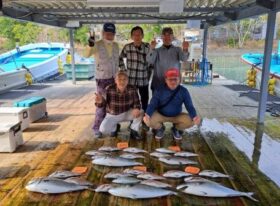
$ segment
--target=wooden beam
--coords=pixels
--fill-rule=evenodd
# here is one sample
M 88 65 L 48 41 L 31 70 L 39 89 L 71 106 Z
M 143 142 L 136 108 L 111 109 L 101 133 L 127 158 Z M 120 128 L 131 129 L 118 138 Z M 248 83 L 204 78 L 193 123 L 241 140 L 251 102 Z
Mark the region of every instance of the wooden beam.
M 274 9 L 275 7 L 275 1 L 267 0 L 256 0 L 256 4 L 265 8 L 270 9 Z

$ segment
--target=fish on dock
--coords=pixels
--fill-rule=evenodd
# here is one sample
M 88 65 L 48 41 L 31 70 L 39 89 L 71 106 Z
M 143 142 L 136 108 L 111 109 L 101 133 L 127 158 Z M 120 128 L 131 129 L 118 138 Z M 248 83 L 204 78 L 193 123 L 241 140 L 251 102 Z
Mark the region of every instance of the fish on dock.
M 171 155 L 166 153 L 157 152 L 153 152 L 149 154 L 151 155 L 150 156 L 159 158 L 166 157 L 171 157 Z
M 71 171 L 63 170 L 59 170 L 57 171 L 56 171 L 49 175 L 48 177 L 56 178 L 60 179 L 64 179 L 72 177 L 78 177 L 82 175 L 80 173 L 76 173 Z
M 162 188 L 171 188 L 172 186 L 172 185 L 162 182 L 156 180 L 152 180 L 151 179 L 147 180 L 144 180 L 139 183 L 142 184 L 155 187 Z
M 138 178 L 149 180 L 163 180 L 167 178 L 164 177 L 153 173 L 147 172 L 145 173 L 144 173 L 137 175 L 137 179 Z
M 210 170 L 204 170 L 198 173 L 200 174 L 197 175 L 201 176 L 215 178 L 221 178 L 219 177 L 224 178 L 232 178 L 232 176 L 221 173 L 216 171 Z
M 95 192 L 108 192 L 109 190 L 109 189 L 113 188 L 113 185 L 111 184 L 101 184 L 103 185 L 99 185 L 95 190 Z
M 142 163 L 131 160 L 125 159 L 126 158 L 116 157 L 102 157 L 95 159 L 91 162 L 96 165 L 97 165 L 113 167 L 119 167 L 134 166 L 143 165 Z
M 99 148 L 98 151 L 111 152 L 116 152 L 122 150 L 116 147 L 107 146 L 103 146 Z
M 134 175 L 126 173 L 121 172 L 123 173 L 119 172 L 111 172 L 107 173 L 104 177 L 104 178 L 109 179 L 115 179 L 121 177 L 130 177 Z
M 232 189 L 224 186 L 213 181 L 198 177 L 188 177 L 190 178 L 185 178 L 185 183 L 178 186 L 177 187 L 176 189 L 181 191 L 187 194 L 191 194 L 193 195 L 207 197 L 237 197 L 242 196 L 247 197 L 252 200 L 255 201 L 259 201 L 252 197 L 253 193 L 251 192 L 243 192 Z
M 177 152 L 173 155 L 175 156 L 182 157 L 194 157 L 198 156 L 198 154 L 190 152 L 182 151 L 181 152 Z
M 139 148 L 133 147 L 129 147 L 122 150 L 125 152 L 134 153 L 147 153 L 147 151 Z
M 71 177 L 64 180 L 64 181 L 72 183 L 79 185 L 93 187 L 94 185 L 94 184 L 86 180 L 82 179 L 78 177 Z
M 139 175 L 147 172 L 144 171 L 135 169 L 125 169 L 123 172 L 123 173 L 128 174 L 135 175 Z
M 192 175 L 191 173 L 183 172 L 185 171 L 175 170 L 170 170 L 166 172 L 162 175 L 165 177 L 170 178 L 180 178 L 187 177 Z
M 85 154 L 89 156 L 96 156 L 101 155 L 99 156 L 104 155 L 109 155 L 109 153 L 107 152 L 103 152 L 95 150 L 89 150 L 91 151 L 87 151 Z
M 190 165 L 199 164 L 196 162 L 185 158 L 179 157 L 166 157 L 164 158 L 159 158 L 159 161 L 170 165 Z
M 174 154 L 175 152 L 175 151 L 165 148 L 157 148 L 156 151 L 161 153 Z
M 136 178 L 132 177 L 119 177 L 117 178 L 112 181 L 113 183 L 122 184 L 136 184 L 140 182 L 140 180 Z
M 79 191 L 87 189 L 91 189 L 90 188 L 89 186 L 75 184 L 75 183 L 68 182 L 64 180 L 50 177 L 44 177 L 42 178 L 38 178 L 30 180 L 25 187 L 28 191 L 36 192 L 46 194 L 57 194 L 71 192 L 75 191 Z
M 146 158 L 142 155 L 141 155 L 130 153 L 124 153 L 120 155 L 121 158 L 130 159 L 140 159 L 141 158 L 142 159 Z
M 121 197 L 133 199 L 143 199 L 154 198 L 172 195 L 176 195 L 177 193 L 174 192 L 166 189 L 154 187 L 146 185 L 140 184 L 135 184 L 137 185 L 129 186 L 122 186 L 116 187 L 109 189 L 109 193 L 112 195 L 119 197 Z

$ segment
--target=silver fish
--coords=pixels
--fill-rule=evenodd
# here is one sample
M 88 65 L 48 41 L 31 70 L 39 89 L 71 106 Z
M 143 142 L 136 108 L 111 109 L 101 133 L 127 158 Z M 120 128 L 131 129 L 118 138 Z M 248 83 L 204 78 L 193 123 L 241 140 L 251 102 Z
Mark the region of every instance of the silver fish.
M 136 184 L 138 185 L 128 186 L 122 186 L 116 187 L 109 189 L 109 193 L 115 196 L 127 198 L 136 199 L 143 199 L 160 197 L 177 194 L 176 192 L 170 191 L 166 189 L 158 188 L 140 184 Z
M 192 174 L 182 171 L 178 170 L 171 170 L 166 172 L 162 175 L 165 177 L 172 178 L 179 178 L 191 176 Z
M 184 158 L 178 157 L 169 157 L 171 158 L 165 157 L 167 158 L 159 158 L 159 161 L 163 162 L 170 165 L 182 165 L 197 164 L 197 162 Z
M 174 154 L 175 152 L 175 151 L 165 148 L 157 148 L 156 151 L 158 152 L 170 154 Z
M 99 148 L 98 151 L 112 152 L 119 151 L 120 151 L 120 149 L 116 147 L 107 146 L 103 146 Z
M 124 184 L 135 184 L 140 182 L 140 180 L 136 178 L 132 177 L 121 177 L 117 178 L 112 181 L 113 183 Z
M 109 190 L 109 189 L 113 188 L 113 185 L 109 184 L 101 184 L 103 185 L 99 185 L 95 190 L 95 192 L 108 192 Z
M 109 157 L 112 155 L 107 154 L 103 153 L 105 154 L 99 154 L 92 156 L 91 157 L 92 160 L 97 159 L 103 157 Z
M 136 154 L 130 153 L 124 153 L 120 155 L 121 158 L 130 159 L 134 159 L 143 158 L 141 159 L 146 158 L 144 156 Z
M 147 153 L 147 151 L 139 148 L 133 147 L 129 147 L 122 150 L 125 152 L 134 153 Z
M 233 178 L 229 175 L 227 175 L 216 171 L 210 170 L 204 170 L 200 172 L 199 175 L 200 176 L 210 177 L 215 178 L 220 178 L 218 177 L 227 178 Z
M 254 201 L 259 201 L 252 197 L 253 193 L 249 192 L 243 192 L 231 189 L 215 182 L 201 178 L 202 179 L 196 178 L 189 178 L 190 180 L 185 183 L 176 187 L 177 190 L 183 189 L 182 192 L 189 194 L 200 196 L 209 197 L 231 197 L 244 196 Z
M 137 179 L 138 178 L 149 180 L 162 180 L 166 179 L 165 177 L 155 174 L 147 172 L 142 174 L 137 175 Z
M 177 152 L 173 155 L 175 156 L 182 157 L 192 157 L 199 156 L 197 154 L 190 152 L 182 151 L 181 152 Z
M 87 186 L 82 185 L 78 185 L 74 183 L 67 182 L 61 179 L 46 177 L 42 177 L 44 178 L 40 178 L 34 179 L 28 182 L 25 188 L 30 191 L 35 192 L 37 192 L 45 194 L 56 194 L 69 192 L 78 191 L 88 189 L 90 188 Z
M 86 180 L 82 179 L 78 177 L 71 177 L 64 180 L 64 181 L 76 184 L 78 185 L 87 186 L 93 187 L 94 185 L 94 184 Z
M 60 179 L 64 179 L 72 177 L 76 177 L 81 176 L 81 174 L 72 172 L 70 171 L 62 170 L 58 170 L 60 171 L 56 171 L 49 175 L 48 177 L 56 178 Z
M 158 157 L 156 158 L 166 157 L 170 157 L 172 156 L 166 153 L 157 152 L 153 152 L 149 154 L 151 155 L 149 156 Z
M 104 178 L 109 179 L 115 179 L 121 177 L 130 177 L 134 175 L 126 173 L 113 172 L 109 172 L 111 173 L 107 173 L 104 177 Z
M 87 151 L 85 154 L 90 156 L 103 155 L 110 154 L 106 152 L 103 152 L 95 150 L 89 150 L 91 151 Z
M 162 188 L 168 188 L 172 187 L 172 185 L 165 183 L 155 180 L 144 180 L 139 183 L 142 184 L 155 187 Z
M 145 173 L 147 172 L 145 172 L 140 170 L 134 169 L 126 169 L 122 172 L 124 173 L 134 175 L 139 175 Z
M 94 159 L 92 162 L 93 164 L 98 165 L 113 167 L 121 167 L 132 166 L 143 165 L 142 163 L 131 160 L 125 159 L 126 158 L 114 157 L 99 157 L 101 158 Z

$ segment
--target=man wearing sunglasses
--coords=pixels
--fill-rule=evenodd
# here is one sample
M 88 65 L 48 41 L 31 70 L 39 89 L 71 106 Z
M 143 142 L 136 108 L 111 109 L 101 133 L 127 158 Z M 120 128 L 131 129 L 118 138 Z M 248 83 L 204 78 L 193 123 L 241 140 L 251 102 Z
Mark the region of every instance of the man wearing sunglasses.
M 181 140 L 184 129 L 188 128 L 194 125 L 199 125 L 201 120 L 197 115 L 196 111 L 193 105 L 191 97 L 187 89 L 180 85 L 180 71 L 176 68 L 170 68 L 164 73 L 165 79 L 165 85 L 158 89 L 156 89 L 149 104 L 144 117 L 144 121 L 146 125 L 152 128 L 156 131 L 155 138 L 159 140 L 164 136 L 164 132 L 165 128 L 163 123 L 168 122 L 173 123 L 172 132 L 173 136 L 175 140 Z M 182 105 L 184 105 L 189 114 L 182 112 Z

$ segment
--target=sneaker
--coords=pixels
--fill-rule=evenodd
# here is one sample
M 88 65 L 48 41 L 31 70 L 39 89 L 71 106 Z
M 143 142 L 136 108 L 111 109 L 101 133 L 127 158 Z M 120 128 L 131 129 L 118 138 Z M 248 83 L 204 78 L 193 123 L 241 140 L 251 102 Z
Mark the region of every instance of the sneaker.
M 139 135 L 139 133 L 138 132 L 132 129 L 131 128 L 130 134 L 130 138 L 132 138 L 138 140 L 144 139 Z
M 116 137 L 119 131 L 120 131 L 120 126 L 121 128 L 120 124 L 117 124 L 116 129 L 114 132 L 111 132 L 110 137 Z
M 150 128 L 143 122 L 142 123 L 142 129 L 145 131 L 149 131 Z
M 164 135 L 165 126 L 162 126 L 160 129 L 156 130 L 155 138 L 158 140 L 162 139 Z
M 182 136 L 184 132 L 180 130 L 178 130 L 174 127 L 172 127 L 171 131 L 172 129 L 173 138 L 176 140 L 182 140 Z
M 96 132 L 94 132 L 95 139 L 96 138 L 101 138 L 102 137 L 102 133 L 98 131 Z

